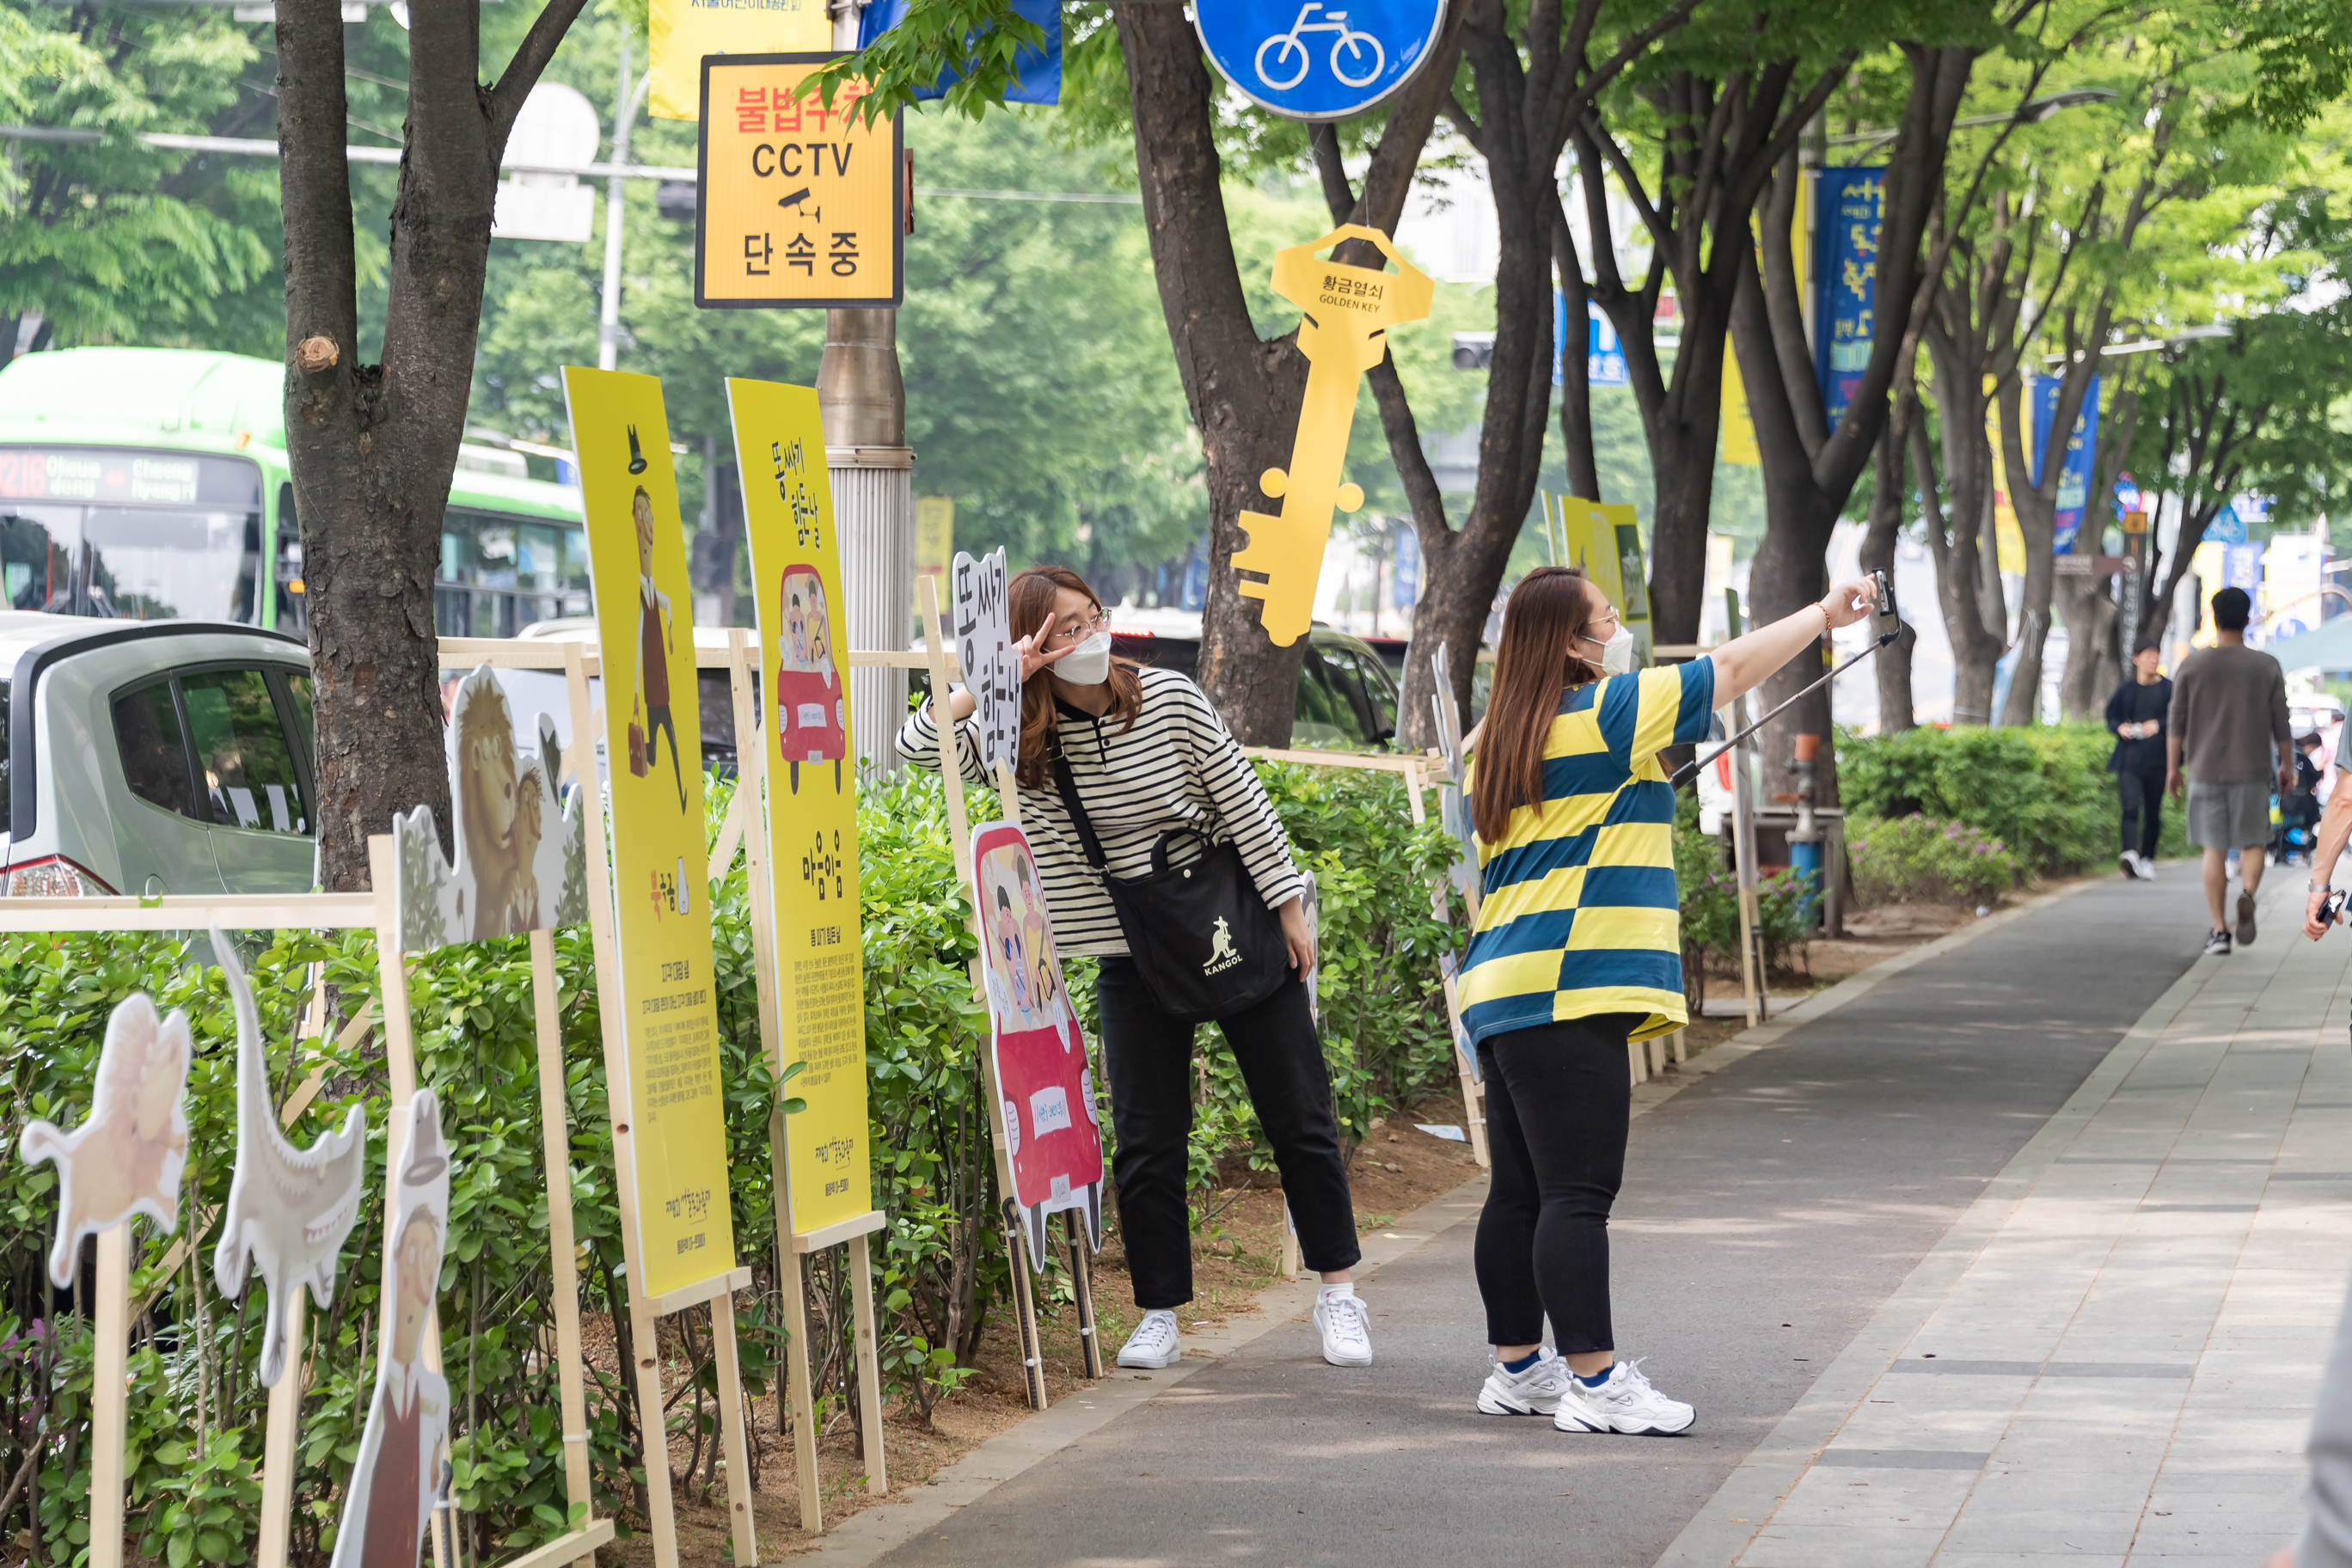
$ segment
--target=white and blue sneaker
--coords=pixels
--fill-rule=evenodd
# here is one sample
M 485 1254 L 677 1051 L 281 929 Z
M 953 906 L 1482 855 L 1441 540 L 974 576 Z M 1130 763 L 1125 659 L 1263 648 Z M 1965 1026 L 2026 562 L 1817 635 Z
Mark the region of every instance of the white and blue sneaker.
M 1117 1356 L 1117 1365 L 1127 1368 L 1161 1369 L 1181 1361 L 1177 1318 L 1173 1310 L 1155 1310 L 1147 1311 Z
M 1693 1405 L 1672 1400 L 1658 1393 L 1640 1372 L 1640 1360 L 1613 1363 L 1607 1380 L 1595 1388 L 1572 1376 L 1555 1414 L 1555 1428 L 1568 1432 L 1672 1435 L 1689 1429 L 1696 1417 Z
M 1566 1362 L 1549 1347 L 1541 1347 L 1533 1365 L 1516 1373 L 1496 1363 L 1479 1392 L 1475 1402 L 1478 1412 L 1491 1415 L 1552 1415 L 1559 1409 L 1571 1376 Z

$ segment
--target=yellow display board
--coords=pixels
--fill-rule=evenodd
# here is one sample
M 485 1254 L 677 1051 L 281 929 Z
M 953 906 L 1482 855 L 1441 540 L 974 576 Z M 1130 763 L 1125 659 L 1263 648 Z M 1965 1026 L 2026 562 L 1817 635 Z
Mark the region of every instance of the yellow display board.
M 735 1269 L 721 1089 L 691 597 L 663 395 L 655 377 L 566 366 L 563 374 L 585 517 L 599 635 L 610 802 L 619 994 L 600 1003 L 622 1010 L 627 1051 L 630 1143 L 635 1152 L 642 1295 L 656 1299 Z
M 868 89 L 862 80 L 844 84 L 828 108 L 806 79 L 836 55 L 804 53 L 704 58 L 695 260 L 695 303 L 705 308 L 887 308 L 902 303 L 906 195 L 901 115 L 869 123 L 852 110 Z
M 1562 563 L 1579 568 L 1601 588 L 1636 642 L 1636 665 L 1647 666 L 1652 644 L 1648 599 L 1637 510 L 1631 503 L 1601 503 L 1570 497 L 1561 497 L 1561 520 L 1565 536 Z
M 834 33 L 824 0 L 650 0 L 649 19 L 652 66 L 648 109 L 655 117 L 693 121 L 698 116 L 701 62 L 704 56 L 819 51 L 830 48 Z
M 788 1087 L 806 1109 L 786 1118 L 792 1230 L 803 1236 L 871 1211 L 856 781 L 849 746 L 852 724 L 838 551 L 817 393 L 812 389 L 730 377 L 726 383 L 740 473 L 759 632 L 768 817 L 777 961 L 778 1020 L 783 1061 L 806 1064 Z
M 1360 376 L 1384 358 L 1388 329 L 1427 317 L 1433 299 L 1433 281 L 1403 260 L 1385 234 L 1363 226 L 1345 225 L 1310 244 L 1278 251 L 1272 270 L 1275 291 L 1304 311 L 1297 341 L 1309 365 L 1288 468 L 1268 468 L 1259 479 L 1263 493 L 1284 501 L 1279 518 L 1244 510 L 1238 520 L 1252 542 L 1231 557 L 1235 571 L 1264 574 L 1266 582 L 1241 581 L 1238 594 L 1262 601 L 1261 624 L 1273 644 L 1287 647 L 1310 629 L 1313 600 L 1335 510 L 1353 513 L 1363 505 L 1363 490 L 1341 479 Z M 1318 253 L 1349 238 L 1370 243 L 1399 268 L 1396 273 L 1318 259 Z

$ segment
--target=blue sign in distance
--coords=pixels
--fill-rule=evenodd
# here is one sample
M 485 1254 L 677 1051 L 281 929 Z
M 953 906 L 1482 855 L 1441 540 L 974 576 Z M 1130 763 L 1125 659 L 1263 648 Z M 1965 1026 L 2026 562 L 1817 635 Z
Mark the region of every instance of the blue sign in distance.
M 1306 121 L 1336 121 L 1366 112 L 1402 88 L 1426 60 L 1443 25 L 1445 0 L 1342 0 L 1332 9 L 1319 0 L 1194 0 L 1195 24 L 1205 49 L 1217 68 L 1252 101 L 1284 117 Z

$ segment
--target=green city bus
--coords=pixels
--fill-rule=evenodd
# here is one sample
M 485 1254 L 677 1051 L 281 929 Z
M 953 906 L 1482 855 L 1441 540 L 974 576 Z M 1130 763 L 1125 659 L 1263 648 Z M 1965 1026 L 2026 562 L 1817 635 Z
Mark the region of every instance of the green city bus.
M 283 428 L 283 366 L 269 361 L 198 350 L 96 347 L 22 355 L 0 370 L 0 595 L 6 607 L 120 619 L 189 618 L 306 632 L 300 542 Z M 435 591 L 436 629 L 444 636 L 511 637 L 530 622 L 590 612 L 589 567 L 577 488 L 530 478 L 521 453 L 471 443 L 463 447 L 446 510 Z

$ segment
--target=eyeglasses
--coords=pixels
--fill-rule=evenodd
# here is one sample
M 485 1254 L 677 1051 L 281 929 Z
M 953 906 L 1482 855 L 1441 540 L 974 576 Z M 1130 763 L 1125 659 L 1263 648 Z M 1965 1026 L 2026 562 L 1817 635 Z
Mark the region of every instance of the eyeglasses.
M 1098 610 L 1093 618 L 1084 621 L 1075 627 L 1055 632 L 1046 638 L 1045 646 L 1049 647 L 1074 646 L 1097 632 L 1107 630 L 1109 623 L 1107 612 Z

